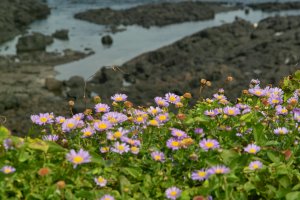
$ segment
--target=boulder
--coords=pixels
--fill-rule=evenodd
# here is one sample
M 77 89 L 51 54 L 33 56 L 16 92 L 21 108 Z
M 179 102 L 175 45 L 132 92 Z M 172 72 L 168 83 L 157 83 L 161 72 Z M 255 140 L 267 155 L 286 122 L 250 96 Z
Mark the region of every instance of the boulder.
M 56 32 L 52 34 L 52 37 L 62 40 L 67 40 L 69 39 L 69 35 L 67 34 L 69 34 L 69 30 L 65 29 L 60 29 L 62 30 L 57 30 Z
M 45 82 L 45 86 L 48 90 L 53 91 L 58 91 L 62 89 L 62 81 L 57 80 L 53 78 L 46 78 Z
M 102 37 L 101 40 L 102 44 L 105 45 L 111 45 L 113 42 L 113 40 L 111 36 L 110 35 L 106 35 Z
M 83 77 L 77 76 L 72 76 L 69 80 L 64 83 L 69 87 L 74 88 L 78 87 L 83 88 L 85 81 Z
M 46 50 L 46 46 L 52 43 L 53 43 L 53 38 L 50 36 L 45 35 L 40 33 L 32 33 L 31 35 L 27 35 L 19 38 L 17 45 L 16 44 L 17 53 L 31 52 L 38 51 L 44 51 Z

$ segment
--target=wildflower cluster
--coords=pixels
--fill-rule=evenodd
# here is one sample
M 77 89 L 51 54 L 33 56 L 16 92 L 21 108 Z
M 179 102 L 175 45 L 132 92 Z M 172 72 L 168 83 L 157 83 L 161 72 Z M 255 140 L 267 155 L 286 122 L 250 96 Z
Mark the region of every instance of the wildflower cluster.
M 256 199 L 296 199 L 300 197 L 299 186 L 298 159 L 300 151 L 298 145 L 300 138 L 299 134 L 300 110 L 298 101 L 300 92 L 298 88 L 289 93 L 278 87 L 261 87 L 259 80 L 252 80 L 249 88 L 235 103 L 231 103 L 225 95 L 225 91 L 221 89 L 210 98 L 199 102 L 192 108 L 188 108 L 191 94 L 187 93 L 181 96 L 173 93 L 167 93 L 162 97 L 154 97 L 154 104 L 148 107 L 134 107 L 125 94 L 116 94 L 111 97 L 112 104 L 101 102 L 101 98 L 96 98 L 95 105 L 84 112 L 68 116 L 57 116 L 53 113 L 42 113 L 30 116 L 34 125 L 32 130 L 38 134 L 38 138 L 20 138 L 10 135 L 8 131 L 0 126 L 0 164 L 0 183 L 2 187 L 0 191 L 0 198 L 5 199 L 9 197 L 47 199 L 76 199 L 80 198 L 105 200 L 134 199 Z

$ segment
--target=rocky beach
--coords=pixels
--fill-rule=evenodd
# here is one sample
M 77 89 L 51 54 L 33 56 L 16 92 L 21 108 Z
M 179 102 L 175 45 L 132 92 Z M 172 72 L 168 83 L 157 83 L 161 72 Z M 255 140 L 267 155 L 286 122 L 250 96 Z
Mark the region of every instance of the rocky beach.
M 203 90 L 200 97 L 207 97 L 216 92 L 218 88 L 224 88 L 227 96 L 234 100 L 242 90 L 247 88 L 250 80 L 257 77 L 265 84 L 279 84 L 281 77 L 288 75 L 299 69 L 300 51 L 300 16 L 278 17 L 263 19 L 256 25 L 239 18 L 232 23 L 213 28 L 209 28 L 186 37 L 172 44 L 138 56 L 117 67 L 107 66 L 98 71 L 92 79 L 87 82 L 86 93 L 87 100 L 98 94 L 106 103 L 112 94 L 119 92 L 129 95 L 129 100 L 140 105 L 152 104 L 154 96 L 162 96 L 167 92 L 173 92 L 181 95 L 185 92 L 191 92 L 195 100 L 199 99 L 200 79 L 204 78 L 212 82 L 212 86 Z M 73 77 L 69 80 L 61 81 L 56 80 L 53 66 L 70 62 L 90 56 L 94 51 L 82 52 L 67 49 L 62 53 L 46 51 L 46 47 L 51 44 L 58 33 L 64 33 L 59 38 L 68 40 L 68 30 L 59 30 L 51 35 L 34 33 L 20 37 L 17 46 L 18 55 L 0 56 L 0 70 L 1 74 L 0 85 L 0 122 L 5 124 L 14 134 L 22 134 L 31 127 L 30 114 L 44 112 L 53 112 L 58 115 L 70 113 L 68 105 L 68 100 L 75 100 L 75 110 L 82 111 L 85 107 L 84 90 L 85 80 L 80 77 Z M 173 4 L 169 3 L 140 6 L 125 10 L 117 11 L 107 8 L 103 8 L 99 10 L 91 10 L 75 15 L 78 18 L 110 26 L 137 24 L 144 27 L 155 26 L 160 26 L 187 21 L 203 20 L 213 18 L 216 12 L 227 11 L 237 8 L 224 6 L 220 4 L 207 4 L 187 2 L 183 4 Z M 14 18 L 4 18 L 0 8 L 0 22 L 0 27 L 9 27 L 10 33 L 1 35 L 0 41 L 6 41 L 25 30 L 27 25 L 34 20 L 46 17 L 50 12 L 48 7 L 38 1 L 30 0 L 28 5 L 17 1 L 1 1 L 0 4 L 6 2 L 6 8 L 11 8 L 12 13 L 17 10 L 24 14 L 23 19 L 26 13 L 31 16 L 26 21 L 21 23 L 13 14 Z M 281 5 L 275 5 L 276 9 L 290 9 L 294 6 L 281 7 Z M 227 75 L 233 77 L 233 81 L 229 82 L 226 79 Z M 255 9 L 264 9 L 262 4 L 260 8 L 249 5 Z

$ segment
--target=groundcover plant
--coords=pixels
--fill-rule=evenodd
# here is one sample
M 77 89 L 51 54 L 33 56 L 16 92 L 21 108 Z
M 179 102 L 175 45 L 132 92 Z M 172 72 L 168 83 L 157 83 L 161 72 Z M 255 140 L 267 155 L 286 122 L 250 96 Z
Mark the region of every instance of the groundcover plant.
M 113 96 L 111 105 L 103 103 L 99 97 L 94 97 L 95 106 L 79 113 L 68 116 L 57 116 L 53 113 L 41 113 L 32 115 L 33 129 L 28 133 L 38 137 L 13 137 L 3 125 L 0 129 L 0 199 L 99 199 L 103 200 L 160 199 L 198 200 L 203 199 L 282 199 L 295 200 L 300 199 L 300 167 L 299 132 L 300 114 L 299 101 L 300 91 L 299 87 L 300 71 L 296 71 L 295 75 L 284 78 L 280 87 L 261 86 L 259 80 L 252 80 L 248 90 L 244 90 L 240 98 L 234 103 L 227 100 L 225 91 L 221 89 L 209 99 L 203 99 L 191 108 L 188 103 L 192 96 L 188 92 L 181 96 L 169 92 L 164 97 L 155 97 L 153 107 L 134 107 L 125 94 L 117 94 Z

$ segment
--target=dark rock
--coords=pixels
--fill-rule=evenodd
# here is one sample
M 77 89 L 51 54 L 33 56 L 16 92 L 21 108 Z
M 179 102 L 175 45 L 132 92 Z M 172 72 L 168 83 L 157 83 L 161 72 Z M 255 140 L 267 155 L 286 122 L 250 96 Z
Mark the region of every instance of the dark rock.
M 18 54 L 19 53 L 27 52 L 40 51 L 44 51 L 46 50 L 46 46 L 52 43 L 53 43 L 53 39 L 51 36 L 47 36 L 40 33 L 33 33 L 33 34 L 21 37 L 20 37 L 16 46 Z
M 102 44 L 107 45 L 111 45 L 113 42 L 113 40 L 111 36 L 110 35 L 106 35 L 102 37 L 101 40 Z
M 63 40 L 67 40 L 69 39 L 68 32 L 69 34 L 69 30 L 65 29 L 61 29 L 63 30 L 57 30 L 54 34 L 53 32 L 52 37 Z
M 90 10 L 80 13 L 76 13 L 75 18 L 89 21 L 94 23 L 113 26 L 122 25 L 126 26 L 135 24 L 140 25 L 146 28 L 153 26 L 163 26 L 171 24 L 184 22 L 189 21 L 198 21 L 202 20 L 213 19 L 217 12 L 227 11 L 237 9 L 237 7 L 231 7 L 225 6 L 219 3 L 213 3 L 189 2 L 185 2 L 171 3 L 162 3 L 142 5 L 135 7 L 123 10 L 113 10 L 109 8 L 103 8 L 94 10 Z
M 53 91 L 60 91 L 62 89 L 63 83 L 62 81 L 57 80 L 53 78 L 46 78 L 45 82 L 45 86 L 48 90 Z
M 268 2 L 270 3 L 263 3 L 253 4 L 247 5 L 250 7 L 254 9 L 255 10 L 261 10 L 267 12 L 272 12 L 276 11 L 287 10 L 300 9 L 300 2 L 284 2 L 286 3 L 270 2 L 272 3 Z
M 72 76 L 69 80 L 64 83 L 69 87 L 74 88 L 78 87 L 83 88 L 85 83 L 85 82 L 84 78 L 83 78 L 79 76 Z

